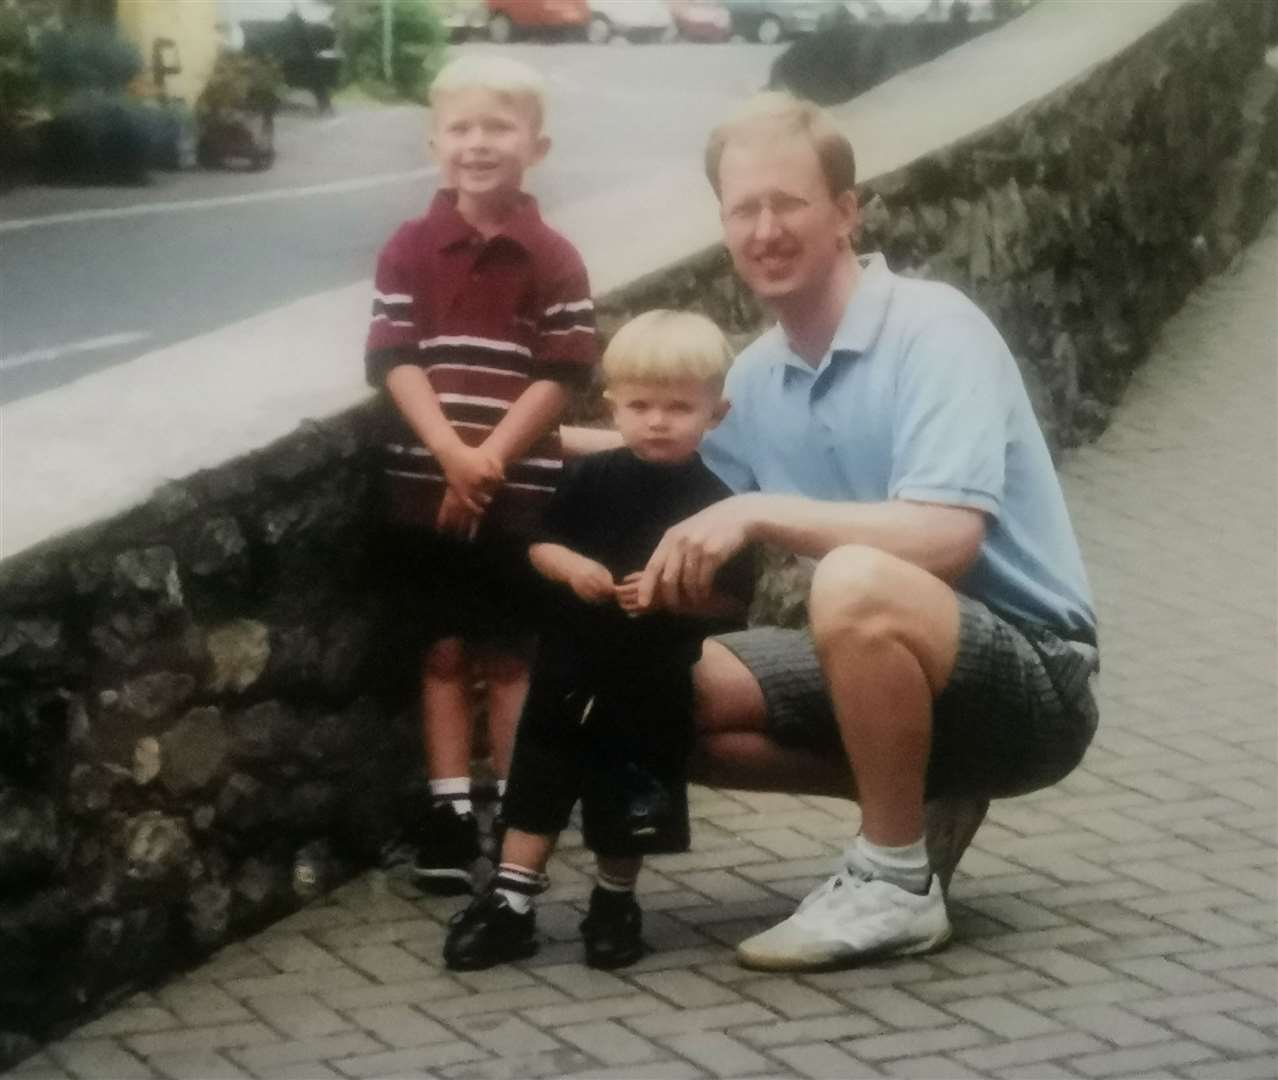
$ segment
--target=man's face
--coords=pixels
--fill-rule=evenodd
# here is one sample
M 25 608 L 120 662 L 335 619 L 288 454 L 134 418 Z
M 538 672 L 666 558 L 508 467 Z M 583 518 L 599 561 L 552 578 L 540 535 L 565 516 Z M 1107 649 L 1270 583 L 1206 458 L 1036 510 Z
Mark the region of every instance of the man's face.
M 432 148 L 440 164 L 445 184 L 456 188 L 462 198 L 482 200 L 508 195 L 521 189 L 525 171 L 543 157 L 549 146 L 549 140 L 538 132 L 532 108 L 486 89 L 474 88 L 455 91 L 439 102 L 434 111 Z
M 726 411 L 726 404 L 714 390 L 699 379 L 683 379 L 670 382 L 624 381 L 610 386 L 607 396 L 612 408 L 615 425 L 625 444 L 642 460 L 663 464 L 677 464 L 690 458 L 697 449 L 705 432 L 716 426 Z
M 856 197 L 848 191 L 835 198 L 830 194 L 815 147 L 801 136 L 770 139 L 730 141 L 724 149 L 719 168 L 721 214 L 726 242 L 739 275 L 760 299 L 777 306 L 819 294 L 829 281 L 835 262 L 849 258 L 849 250 L 841 241 L 849 235 L 856 222 Z

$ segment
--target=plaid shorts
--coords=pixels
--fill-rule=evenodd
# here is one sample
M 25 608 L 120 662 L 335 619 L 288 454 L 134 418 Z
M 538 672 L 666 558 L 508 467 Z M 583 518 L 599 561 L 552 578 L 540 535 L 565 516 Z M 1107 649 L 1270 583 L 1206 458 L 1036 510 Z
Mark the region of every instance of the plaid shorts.
M 1097 728 L 1098 712 L 1092 685 L 1100 664 L 1098 650 L 1091 644 L 1066 640 L 1041 627 L 1014 625 L 971 597 L 959 596 L 960 624 L 958 655 L 949 683 L 934 702 L 932 748 L 928 764 L 927 796 L 954 794 L 1008 797 L 1047 787 L 1063 778 L 1080 762 Z M 844 751 L 810 631 L 760 627 L 716 637 L 747 666 L 761 687 L 766 704 L 768 735 L 781 745 L 823 753 Z

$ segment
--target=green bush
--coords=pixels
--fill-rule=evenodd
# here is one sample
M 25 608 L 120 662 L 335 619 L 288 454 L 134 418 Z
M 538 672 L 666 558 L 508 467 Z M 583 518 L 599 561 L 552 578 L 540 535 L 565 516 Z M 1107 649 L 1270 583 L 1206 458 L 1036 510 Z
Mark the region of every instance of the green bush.
M 80 93 L 119 94 L 143 69 L 143 59 L 138 49 L 109 28 L 86 23 L 73 29 L 54 29 L 45 31 L 38 39 L 37 48 L 40 76 L 57 103 Z
M 274 112 L 280 103 L 283 83 L 279 67 L 272 61 L 264 57 L 239 53 L 224 52 L 218 58 L 207 82 L 197 101 L 195 110 L 197 123 L 203 124 L 229 113 L 244 111 L 261 113 Z
M 378 97 L 396 96 L 425 102 L 431 81 L 443 65 L 447 33 L 432 0 L 392 0 L 392 47 L 390 84 L 385 81 L 382 62 L 383 22 L 383 0 L 345 0 L 335 6 L 335 17 L 340 45 L 346 59 L 345 81 L 359 83 L 370 95 Z

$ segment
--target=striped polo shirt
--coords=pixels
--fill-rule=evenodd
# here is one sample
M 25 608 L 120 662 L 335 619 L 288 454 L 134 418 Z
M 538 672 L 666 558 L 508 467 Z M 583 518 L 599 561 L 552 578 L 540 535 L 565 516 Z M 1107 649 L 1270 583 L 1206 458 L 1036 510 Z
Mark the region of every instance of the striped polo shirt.
M 570 384 L 585 381 L 598 358 L 593 305 L 586 270 L 576 248 L 542 221 L 534 197 L 524 194 L 498 234 L 486 239 L 457 211 L 455 191 L 440 190 L 424 216 L 405 223 L 393 235 L 379 256 L 365 363 L 369 383 L 381 388 L 390 369 L 408 363 L 423 368 L 451 425 L 468 445 L 479 446 L 533 381 L 549 379 Z M 446 487 L 440 464 L 386 397 L 384 464 L 392 520 L 431 526 Z M 507 464 L 505 482 L 489 510 L 488 519 L 520 528 L 536 520 L 554 488 L 564 465 L 557 427 L 539 440 L 521 460 Z

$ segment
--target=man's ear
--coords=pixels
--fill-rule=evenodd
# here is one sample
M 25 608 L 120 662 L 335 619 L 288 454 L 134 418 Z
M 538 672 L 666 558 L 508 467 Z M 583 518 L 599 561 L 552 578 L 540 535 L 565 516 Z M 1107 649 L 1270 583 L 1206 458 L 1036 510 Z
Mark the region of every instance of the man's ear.
M 728 399 L 722 398 L 716 405 L 711 415 L 711 421 L 707 428 L 712 429 L 716 427 L 721 423 L 728 413 L 731 407 L 731 403 Z
M 848 189 L 836 196 L 834 202 L 842 223 L 841 235 L 847 238 L 854 249 L 859 238 L 860 224 L 859 202 L 854 190 Z

